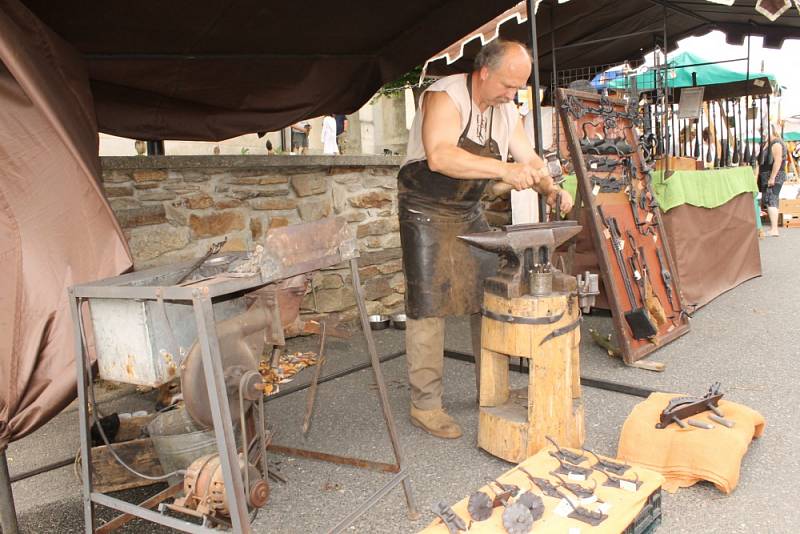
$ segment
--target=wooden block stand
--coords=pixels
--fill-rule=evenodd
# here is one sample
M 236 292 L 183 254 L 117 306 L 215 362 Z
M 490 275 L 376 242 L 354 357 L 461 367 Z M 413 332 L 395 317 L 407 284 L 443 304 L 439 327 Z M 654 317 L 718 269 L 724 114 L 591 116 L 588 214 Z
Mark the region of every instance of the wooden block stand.
M 580 327 L 576 327 L 565 334 L 543 341 L 552 331 L 577 324 L 579 320 L 579 309 L 576 302 L 569 302 L 569 295 L 556 293 L 541 297 L 527 296 L 507 299 L 485 292 L 484 307 L 491 314 L 543 320 L 543 324 L 526 324 L 496 320 L 484 315 L 482 322 L 481 378 L 478 446 L 491 454 L 511 462 L 519 463 L 540 450 L 547 444 L 545 437 L 550 435 L 561 445 L 579 448 L 583 444 L 585 436 L 583 404 L 581 400 L 579 354 Z M 511 391 L 509 387 L 509 361 L 511 357 L 528 358 L 530 366 L 528 389 Z M 563 313 L 559 320 L 548 324 L 544 321 Z

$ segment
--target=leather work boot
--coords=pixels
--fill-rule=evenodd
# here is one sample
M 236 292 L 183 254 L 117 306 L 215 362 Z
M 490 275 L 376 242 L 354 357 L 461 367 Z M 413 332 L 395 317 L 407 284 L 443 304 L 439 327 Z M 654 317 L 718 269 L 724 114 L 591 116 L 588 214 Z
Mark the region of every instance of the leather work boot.
M 412 406 L 410 413 L 412 424 L 437 437 L 449 439 L 454 439 L 462 436 L 462 430 L 458 423 L 441 408 L 432 410 L 421 410 Z

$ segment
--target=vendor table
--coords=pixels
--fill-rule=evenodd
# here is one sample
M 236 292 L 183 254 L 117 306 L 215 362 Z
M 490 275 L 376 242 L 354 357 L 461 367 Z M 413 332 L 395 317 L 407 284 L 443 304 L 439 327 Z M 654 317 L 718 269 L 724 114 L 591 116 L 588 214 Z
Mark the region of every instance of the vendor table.
M 666 179 L 662 171 L 653 172 L 653 188 L 662 210 L 662 217 L 686 302 L 698 306 L 704 305 L 723 293 L 751 278 L 761 275 L 760 255 L 756 230 L 756 215 L 754 197 L 757 193 L 756 179 L 750 166 L 697 171 L 671 171 Z M 578 237 L 574 272 L 598 269 L 589 233 Z M 574 195 L 576 188 L 576 178 L 571 174 L 563 186 Z

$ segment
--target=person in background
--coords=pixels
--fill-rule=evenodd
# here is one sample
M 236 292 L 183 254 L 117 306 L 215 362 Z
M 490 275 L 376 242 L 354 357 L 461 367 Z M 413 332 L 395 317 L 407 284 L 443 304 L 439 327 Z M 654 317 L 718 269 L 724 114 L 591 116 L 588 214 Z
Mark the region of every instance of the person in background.
M 759 189 L 762 193 L 762 204 L 766 206 L 770 222 L 770 230 L 767 236 L 776 237 L 780 234 L 778 230 L 779 198 L 781 188 L 786 178 L 785 170 L 788 157 L 788 150 L 781 137 L 778 129 L 774 124 L 770 124 L 770 135 L 769 142 L 764 153 L 763 160 L 759 162 L 758 173 L 758 179 Z
M 332 155 L 339 154 L 339 149 L 337 145 L 336 126 L 336 121 L 333 114 L 327 114 L 323 119 L 321 135 L 321 140 L 323 147 L 323 154 L 328 155 Z
M 334 114 L 333 116 L 336 122 L 336 140 L 339 151 L 340 154 L 344 154 L 346 149 L 346 138 L 349 127 L 349 121 L 345 114 Z
M 266 152 L 267 150 L 267 155 L 273 155 L 274 153 L 273 146 L 270 140 L 268 139 L 267 139 L 265 144 Z
M 296 154 L 306 154 L 308 147 L 308 137 L 311 129 L 311 125 L 307 120 L 303 120 L 296 123 L 291 126 L 292 146 L 292 152 Z

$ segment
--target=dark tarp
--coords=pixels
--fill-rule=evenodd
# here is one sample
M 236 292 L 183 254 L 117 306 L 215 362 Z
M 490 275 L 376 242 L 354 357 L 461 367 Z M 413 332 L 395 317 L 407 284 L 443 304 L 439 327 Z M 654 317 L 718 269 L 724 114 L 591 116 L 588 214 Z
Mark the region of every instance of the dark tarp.
M 70 285 L 119 274 L 132 265 L 125 240 L 99 187 L 100 171 L 96 129 L 86 77 L 80 59 L 15 0 L 0 0 L 0 260 L 0 449 L 38 428 L 67 405 L 76 395 L 73 331 L 67 292 Z
M 257 131 L 274 131 L 304 118 L 355 111 L 382 86 L 424 62 L 431 55 L 514 4 L 517 0 L 420 0 L 386 4 L 369 0 L 343 2 L 266 2 L 258 0 L 242 0 L 234 3 L 208 0 L 173 0 L 166 2 L 89 2 L 73 0 L 22 0 L 44 22 L 86 58 L 100 132 L 140 139 L 219 140 Z
M 623 63 L 627 60 L 638 60 L 658 43 L 663 47 L 663 26 L 666 13 L 668 49 L 675 50 L 678 40 L 694 35 L 702 35 L 714 30 L 724 31 L 730 44 L 741 44 L 748 34 L 765 36 L 764 45 L 779 49 L 786 38 L 800 38 L 800 16 L 795 8 L 787 11 L 774 22 L 770 22 L 755 11 L 756 0 L 737 0 L 733 6 L 721 5 L 702 0 L 571 0 L 565 4 L 557 4 L 555 0 L 544 0 L 539 6 L 536 18 L 540 72 L 552 71 L 551 38 L 551 27 L 555 29 L 556 67 L 557 71 Z M 464 57 L 448 65 L 448 58 L 437 59 L 428 65 L 427 72 L 432 75 L 439 76 L 468 70 L 476 53 L 480 48 L 480 40 L 464 43 Z M 505 38 L 531 43 L 528 24 L 511 19 L 499 25 L 498 34 Z M 579 43 L 636 32 L 649 32 L 644 34 L 564 49 L 557 48 Z M 461 46 L 459 42 L 447 51 L 458 51 Z M 551 24 L 551 11 L 555 10 L 554 24 Z M 451 52 L 450 60 L 455 60 Z

